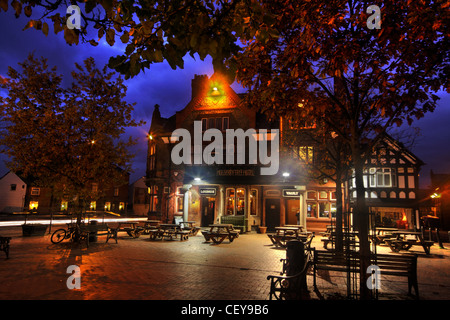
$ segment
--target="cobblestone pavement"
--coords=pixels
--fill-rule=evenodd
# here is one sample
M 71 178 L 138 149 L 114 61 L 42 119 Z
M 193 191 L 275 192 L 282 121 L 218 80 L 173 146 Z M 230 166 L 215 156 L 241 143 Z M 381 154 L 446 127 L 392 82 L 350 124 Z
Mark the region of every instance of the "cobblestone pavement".
M 6 259 L 4 254 L 0 251 L 0 300 L 202 300 L 267 300 L 269 296 L 269 282 L 266 277 L 271 274 L 277 275 L 281 269 L 280 259 L 285 257 L 285 250 L 273 248 L 267 235 L 251 233 L 242 235 L 231 244 L 226 240 L 220 245 L 205 243 L 200 233 L 186 241 L 150 241 L 146 234 L 135 240 L 122 233 L 117 244 L 112 240 L 105 244 L 105 236 L 100 236 L 97 242 L 92 243 L 88 249 L 83 245 L 74 245 L 66 241 L 60 244 L 52 244 L 49 235 L 33 237 L 22 237 L 20 227 L 0 229 L 1 236 L 12 236 L 10 258 Z M 418 267 L 418 277 L 420 298 L 424 300 L 450 300 L 450 244 L 444 243 L 445 250 L 435 244 L 431 249 L 431 255 L 427 256 L 420 247 L 413 247 L 410 251 L 419 254 Z M 311 300 L 326 299 L 333 299 L 346 295 L 346 274 L 321 272 L 318 279 L 319 297 L 312 289 L 312 275 L 307 276 Z M 407 295 L 407 278 L 382 276 L 382 289 L 379 293 L 379 300 L 410 300 L 414 298 Z M 69 265 L 76 265 L 80 267 L 81 275 L 81 289 L 69 290 L 65 281 L 72 275 L 66 272 Z M 321 249 L 320 237 L 316 237 L 312 245 Z M 378 252 L 389 253 L 389 248 L 378 246 Z

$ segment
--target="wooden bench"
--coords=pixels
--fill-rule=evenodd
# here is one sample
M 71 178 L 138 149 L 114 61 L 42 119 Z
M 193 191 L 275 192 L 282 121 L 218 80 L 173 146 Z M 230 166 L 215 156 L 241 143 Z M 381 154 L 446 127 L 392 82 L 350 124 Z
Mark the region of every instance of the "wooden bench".
M 206 242 L 209 242 L 211 239 L 215 244 L 219 244 L 221 243 L 227 238 L 229 239 L 230 243 L 233 242 L 234 239 L 239 237 L 239 230 L 232 230 L 228 232 L 214 232 L 203 230 L 201 232 L 204 237 Z
M 180 235 L 180 241 L 187 240 L 189 239 L 189 235 L 191 235 L 191 231 L 189 230 L 180 230 L 175 232 L 176 236 Z
M 378 254 L 371 257 L 371 264 L 378 266 L 382 275 L 386 275 L 406 277 L 408 278 L 408 293 L 411 294 L 411 288 L 414 287 L 416 298 L 419 299 L 419 294 L 417 276 L 417 255 L 400 255 Z M 324 270 L 342 272 L 349 272 L 360 273 L 360 262 L 358 253 L 354 252 L 338 253 L 334 251 L 323 251 L 312 249 L 313 251 L 314 279 L 314 287 L 317 291 L 316 278 L 317 270 Z
M 247 218 L 246 220 L 244 215 L 233 216 L 232 215 L 228 216 L 221 216 L 220 224 L 232 224 L 234 228 L 236 228 L 240 230 L 242 232 L 247 232 L 247 228 L 246 224 Z
M 391 239 L 385 239 L 385 244 L 386 242 L 393 252 L 398 252 L 401 250 L 408 250 L 414 245 L 422 246 L 423 247 L 426 254 L 430 254 L 430 247 L 434 245 L 434 241 L 425 241 L 427 240 L 419 241 L 413 240 Z
M 106 243 L 108 243 L 109 239 L 114 238 L 117 244 L 118 243 L 117 232 L 118 230 L 115 228 L 111 228 L 106 224 L 94 224 L 92 225 L 87 225 L 81 226 L 81 240 L 85 240 L 87 245 L 87 247 L 89 247 L 90 237 L 91 234 L 94 234 L 98 236 L 105 235 L 107 236 Z
M 357 240 L 355 235 L 343 233 L 342 240 L 344 248 L 345 247 L 357 247 L 359 246 L 359 242 Z M 320 239 L 323 243 L 323 248 L 327 250 L 328 248 L 328 244 L 331 243 L 333 247 L 334 246 L 336 242 L 336 234 L 335 232 L 331 232 L 328 236 L 324 236 Z
M 0 250 L 5 252 L 7 260 L 9 257 L 9 253 L 10 243 L 11 237 L 4 237 L 0 236 Z
M 189 235 L 191 234 L 189 230 L 184 230 L 180 229 L 176 230 L 153 229 L 149 230 L 148 229 L 150 240 L 156 240 L 166 238 L 170 240 L 173 240 L 174 236 L 176 239 L 179 235 L 180 237 L 180 241 L 187 240 L 189 239 Z
M 281 275 L 269 275 L 266 279 L 271 281 L 270 286 L 269 298 L 271 301 L 274 297 L 277 300 L 298 300 L 303 298 L 303 296 L 307 290 L 306 275 L 309 269 L 312 264 L 310 249 L 307 249 L 305 244 L 305 261 L 302 270 L 294 275 L 287 275 L 287 266 L 288 264 L 287 259 L 280 259 L 283 263 Z

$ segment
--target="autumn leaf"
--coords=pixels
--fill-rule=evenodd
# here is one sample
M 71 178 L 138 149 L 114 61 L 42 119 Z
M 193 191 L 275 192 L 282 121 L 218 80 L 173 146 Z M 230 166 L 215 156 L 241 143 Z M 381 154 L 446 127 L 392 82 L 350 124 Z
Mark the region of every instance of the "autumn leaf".
M 4 10 L 6 12 L 8 9 L 8 0 L 0 0 L 0 8 Z
M 106 35 L 106 39 L 107 43 L 111 46 L 113 46 L 115 42 L 115 30 L 112 28 L 111 28 L 107 30 Z
M 44 22 L 42 26 L 42 30 L 46 37 L 47 35 L 48 37 L 49 28 L 48 24 L 45 22 Z

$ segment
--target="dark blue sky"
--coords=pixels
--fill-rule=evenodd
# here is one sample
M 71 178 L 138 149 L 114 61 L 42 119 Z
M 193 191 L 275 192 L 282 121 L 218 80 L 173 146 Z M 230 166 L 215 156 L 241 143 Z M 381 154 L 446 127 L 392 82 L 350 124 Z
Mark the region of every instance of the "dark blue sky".
M 212 75 L 213 71 L 210 59 L 203 61 L 186 57 L 185 62 L 185 68 L 181 70 L 172 70 L 167 63 L 162 63 L 151 66 L 151 69 L 125 82 L 128 87 L 127 101 L 136 103 L 134 114 L 135 120 L 144 120 L 148 123 L 144 126 L 128 131 L 129 134 L 138 139 L 138 143 L 132 151 L 136 154 L 133 164 L 134 172 L 130 179 L 130 183 L 145 175 L 146 137 L 150 123 L 154 105 L 159 103 L 162 116 L 167 117 L 184 108 L 191 98 L 191 80 L 195 74 L 205 74 Z M 23 17 L 16 19 L 11 11 L 6 13 L 1 10 L 0 15 L 0 74 L 5 76 L 9 65 L 17 69 L 19 62 L 23 62 L 30 52 L 34 52 L 35 57 L 46 57 L 50 66 L 57 66 L 58 73 L 68 76 L 66 80 L 71 81 L 70 72 L 74 67 L 75 62 L 81 63 L 85 59 L 91 56 L 95 58 L 98 66 L 102 66 L 108 62 L 109 57 L 123 53 L 123 48 L 119 40 L 115 47 L 111 47 L 104 41 L 96 47 L 86 44 L 70 46 L 65 43 L 62 33 L 55 35 L 51 26 L 47 38 L 42 32 L 31 29 L 22 31 L 27 19 Z M 450 94 L 441 94 L 442 98 L 436 111 L 427 115 L 422 119 L 413 123 L 414 127 L 420 127 L 420 133 L 411 151 L 427 164 L 421 170 L 421 187 L 427 187 L 429 183 L 429 173 L 431 168 L 438 173 L 450 173 Z M 0 158 L 0 177 L 8 170 Z M 235 83 L 232 87 L 238 92 L 244 91 Z

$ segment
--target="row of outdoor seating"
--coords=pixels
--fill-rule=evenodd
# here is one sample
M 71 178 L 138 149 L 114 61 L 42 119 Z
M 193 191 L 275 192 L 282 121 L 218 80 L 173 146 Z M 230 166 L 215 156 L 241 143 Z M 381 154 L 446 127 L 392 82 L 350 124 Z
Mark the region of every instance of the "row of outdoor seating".
M 270 286 L 270 300 L 274 299 L 281 300 L 298 299 L 307 286 L 306 281 L 306 275 L 308 274 L 310 267 L 313 267 L 313 285 L 315 292 L 319 291 L 317 285 L 316 278 L 319 270 L 342 272 L 360 273 L 360 258 L 358 253 L 353 251 L 341 252 L 330 250 L 317 250 L 313 248 L 305 251 L 304 260 L 301 271 L 293 275 L 286 275 L 288 259 L 281 259 L 282 267 L 281 275 L 270 275 L 266 278 L 271 281 Z M 371 264 L 379 268 L 382 275 L 406 277 L 408 281 L 408 294 L 412 294 L 412 288 L 414 288 L 416 299 L 419 299 L 419 291 L 417 277 L 417 255 L 413 254 L 398 255 L 390 254 L 373 254 L 370 258 Z

